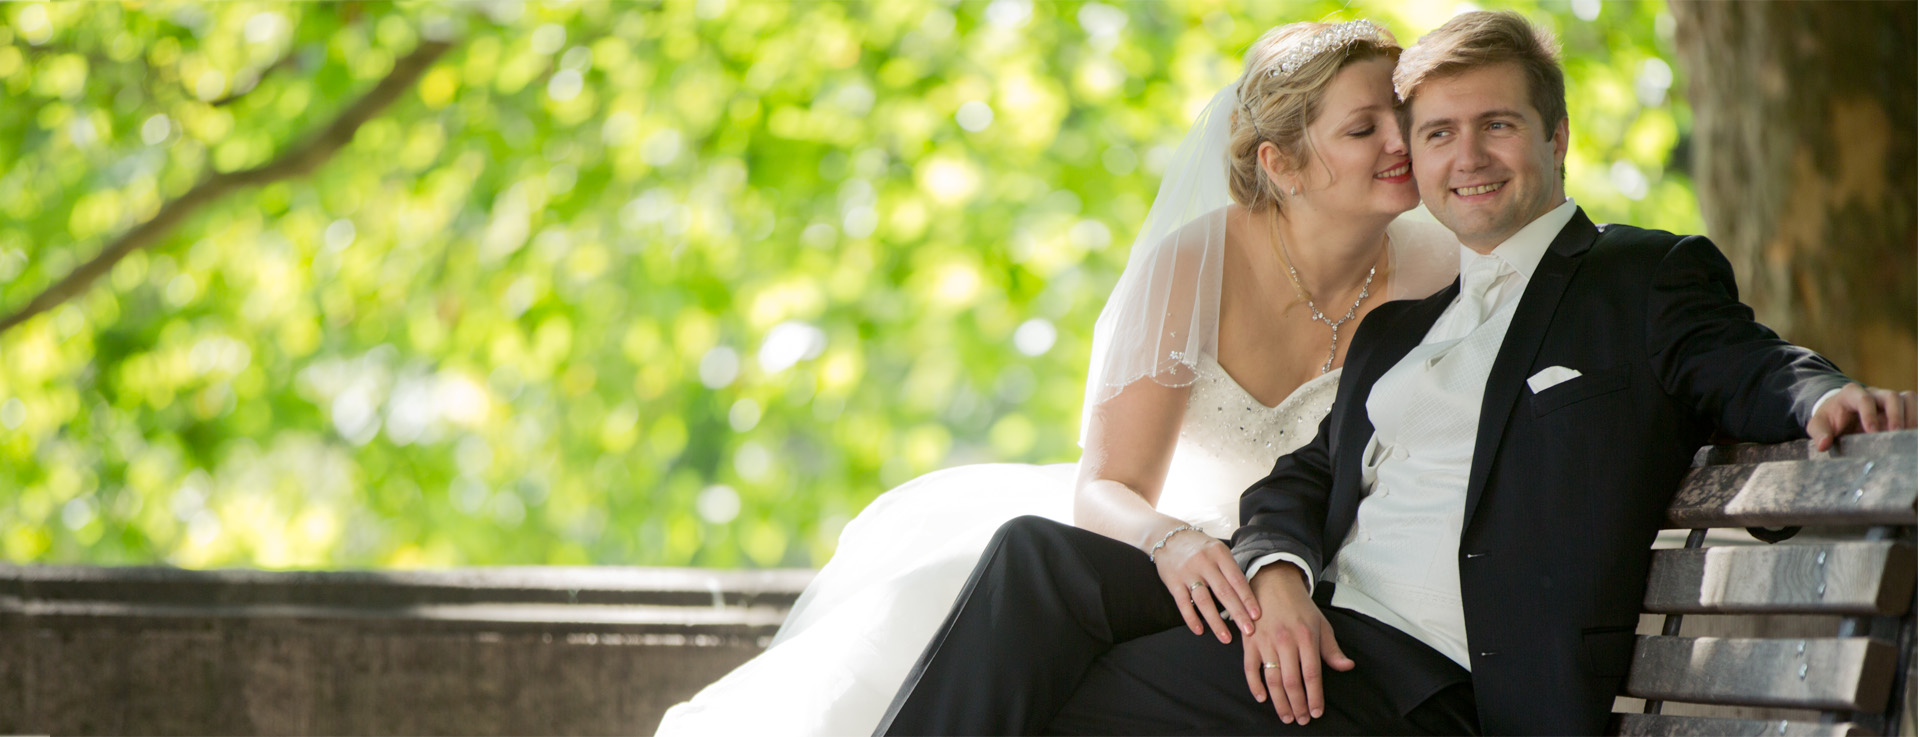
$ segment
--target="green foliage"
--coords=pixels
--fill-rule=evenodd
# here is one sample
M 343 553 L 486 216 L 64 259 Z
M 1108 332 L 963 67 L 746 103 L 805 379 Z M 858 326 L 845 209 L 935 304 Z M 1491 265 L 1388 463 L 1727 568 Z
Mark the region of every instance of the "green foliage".
M 312 175 L 220 200 L 73 300 L 0 336 L 0 553 L 12 561 L 328 567 L 567 563 L 726 566 L 812 565 L 824 561 L 842 524 L 884 489 L 936 468 L 977 461 L 1071 462 L 1092 325 L 1157 186 L 1156 173 L 1202 103 L 1238 73 L 1237 53 L 1275 23 L 1372 13 L 1409 42 L 1446 18 L 1429 3 L 960 3 L 907 0 L 853 4 L 700 2 L 533 4 L 10 4 L 0 9 L 0 161 L 0 308 L 15 309 L 210 172 L 259 166 L 314 132 L 381 79 L 425 35 L 458 41 L 414 89 Z M 1657 82 L 1677 75 L 1664 5 L 1610 4 L 1586 21 L 1570 5 L 1521 6 L 1564 36 L 1574 111 L 1569 190 L 1596 218 L 1699 231 L 1691 186 L 1672 156 L 1690 126 L 1686 108 Z

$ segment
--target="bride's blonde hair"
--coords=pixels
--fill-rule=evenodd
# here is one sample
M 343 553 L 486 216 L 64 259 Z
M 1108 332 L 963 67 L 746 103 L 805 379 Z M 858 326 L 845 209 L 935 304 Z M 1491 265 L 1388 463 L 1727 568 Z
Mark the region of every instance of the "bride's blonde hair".
M 1340 70 L 1353 63 L 1380 57 L 1396 62 L 1402 50 L 1390 32 L 1376 26 L 1371 38 L 1358 38 L 1300 60 L 1287 57 L 1289 53 L 1301 49 L 1317 35 L 1335 26 L 1320 22 L 1300 22 L 1272 28 L 1250 47 L 1237 89 L 1241 103 L 1230 118 L 1228 139 L 1229 189 L 1234 201 L 1251 210 L 1283 207 L 1286 195 L 1260 167 L 1258 153 L 1261 142 L 1273 142 L 1293 169 L 1304 165 L 1313 150 L 1305 128 L 1319 115 L 1326 90 Z M 1298 62 L 1298 66 L 1281 73 L 1282 60 Z

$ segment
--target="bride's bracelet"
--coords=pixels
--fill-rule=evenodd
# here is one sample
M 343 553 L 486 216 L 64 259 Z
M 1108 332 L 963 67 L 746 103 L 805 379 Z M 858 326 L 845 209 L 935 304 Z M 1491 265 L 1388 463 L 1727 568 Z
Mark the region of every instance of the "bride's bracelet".
M 1149 549 L 1148 553 L 1150 562 L 1157 562 L 1155 558 L 1159 550 L 1165 546 L 1172 536 L 1182 531 L 1201 531 L 1196 527 L 1184 524 L 1165 533 L 1161 539 Z

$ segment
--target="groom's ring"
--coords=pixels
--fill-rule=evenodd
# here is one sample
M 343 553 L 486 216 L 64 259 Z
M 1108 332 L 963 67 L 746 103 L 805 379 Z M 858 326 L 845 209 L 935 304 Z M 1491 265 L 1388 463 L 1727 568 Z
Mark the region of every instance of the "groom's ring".
M 1262 669 L 1274 669 L 1280 667 L 1277 662 L 1262 662 Z
M 1200 587 L 1204 584 L 1204 580 L 1197 580 L 1188 584 L 1187 588 L 1190 592 Z

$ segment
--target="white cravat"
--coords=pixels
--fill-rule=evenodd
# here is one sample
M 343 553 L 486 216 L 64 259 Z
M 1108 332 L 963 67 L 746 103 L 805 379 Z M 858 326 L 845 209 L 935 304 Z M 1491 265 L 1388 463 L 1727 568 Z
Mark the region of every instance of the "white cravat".
M 1461 308 L 1458 323 L 1468 328 L 1460 335 L 1485 322 L 1495 306 L 1490 298 L 1498 295 L 1493 291 L 1514 273 L 1500 257 L 1491 255 L 1475 255 L 1462 271 L 1462 294 L 1459 298 Z
M 1462 286 L 1453 309 L 1434 325 L 1423 345 L 1443 341 L 1454 341 L 1425 360 L 1430 368 L 1435 365 L 1476 328 L 1486 323 L 1509 290 L 1502 289 L 1516 272 L 1499 256 L 1474 254 L 1464 260 L 1461 279 Z
M 1363 494 L 1354 525 L 1322 573 L 1324 578 L 1338 582 L 1331 604 L 1369 615 L 1409 634 L 1465 667 L 1471 668 L 1459 590 L 1457 550 L 1465 519 L 1466 488 L 1487 378 L 1525 288 L 1552 240 L 1572 218 L 1577 206 L 1569 199 L 1485 255 L 1461 247 L 1461 291 L 1420 343 L 1377 381 L 1365 402 L 1375 432 L 1362 452 Z M 1272 561 L 1285 560 L 1306 569 L 1303 561 L 1286 553 L 1260 557 L 1249 566 L 1249 577 Z

